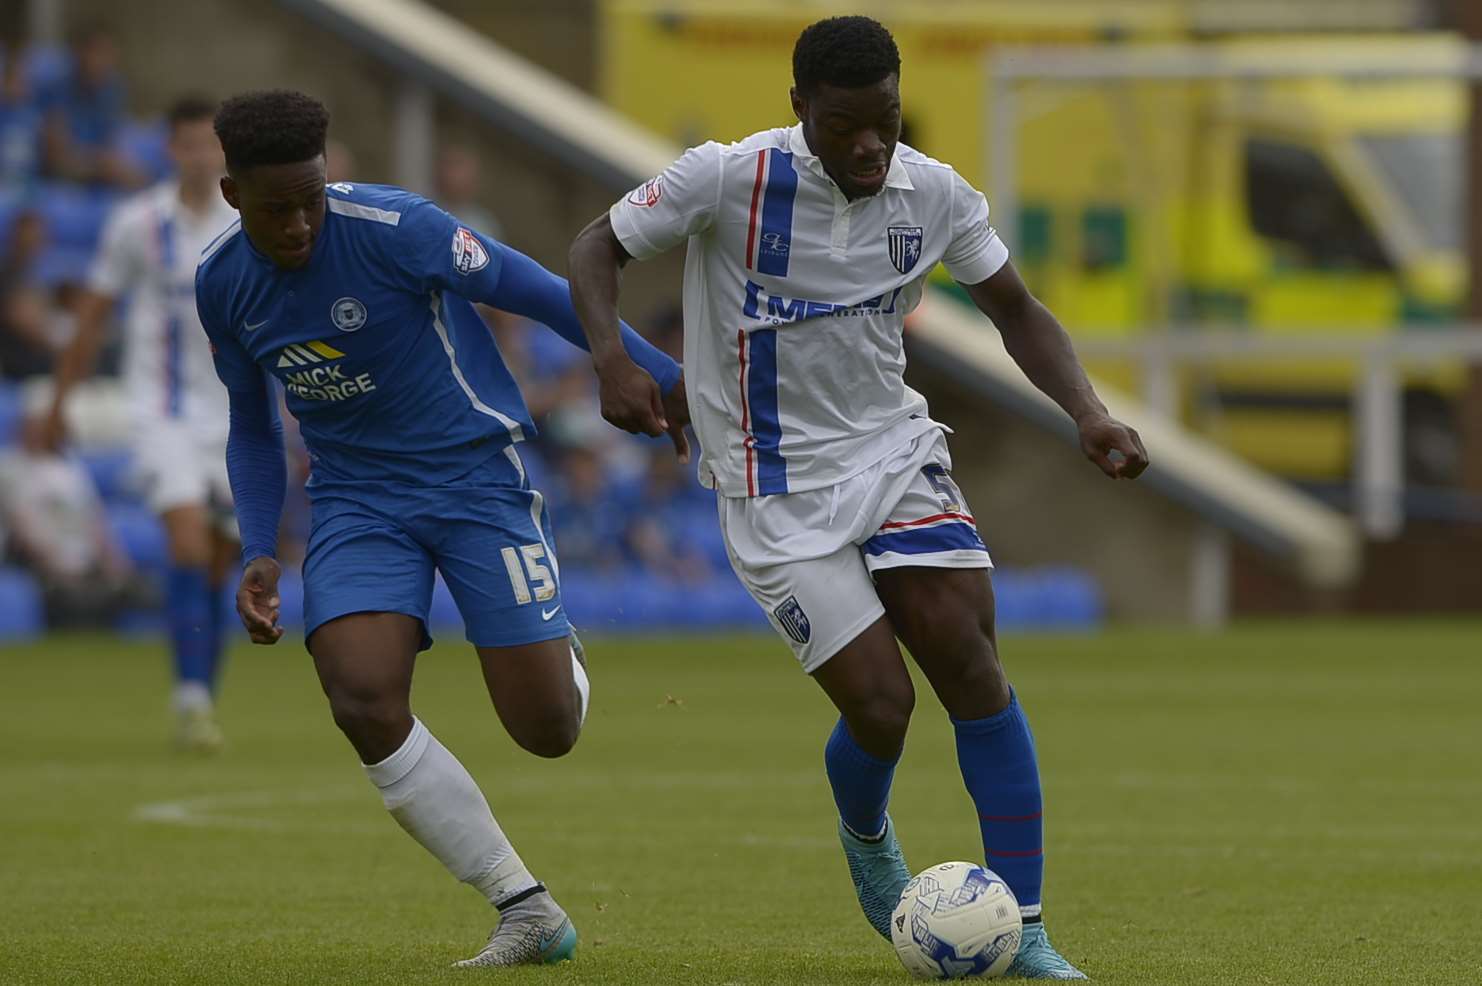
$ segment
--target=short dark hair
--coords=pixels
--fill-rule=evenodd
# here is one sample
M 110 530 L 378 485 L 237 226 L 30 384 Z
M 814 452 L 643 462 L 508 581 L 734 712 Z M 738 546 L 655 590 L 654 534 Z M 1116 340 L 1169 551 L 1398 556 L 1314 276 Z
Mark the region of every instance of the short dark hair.
M 213 119 L 218 106 L 215 101 L 201 94 L 191 93 L 177 98 L 170 106 L 166 114 L 167 123 L 172 132 L 181 124 Z
M 215 114 L 214 128 L 223 149 L 229 170 L 239 171 L 262 165 L 303 163 L 324 154 L 330 115 L 323 104 L 312 97 L 297 91 L 277 89 L 248 92 L 226 100 Z
M 845 88 L 857 88 L 872 85 L 901 70 L 899 52 L 891 33 L 879 22 L 866 16 L 839 16 L 818 21 L 805 28 L 796 42 L 793 53 L 794 85 L 805 95 L 814 91 L 821 84 Z

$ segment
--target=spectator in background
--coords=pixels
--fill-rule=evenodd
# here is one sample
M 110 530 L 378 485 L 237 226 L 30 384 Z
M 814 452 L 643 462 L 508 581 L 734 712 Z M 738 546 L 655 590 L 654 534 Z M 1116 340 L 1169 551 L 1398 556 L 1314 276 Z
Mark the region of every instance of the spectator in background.
M 146 488 L 149 506 L 163 521 L 171 554 L 166 603 L 176 670 L 174 701 L 180 747 L 210 753 L 223 743 L 213 708 L 226 631 L 236 621 L 220 606 L 222 586 L 241 562 L 224 455 L 228 430 L 227 393 L 216 376 L 209 343 L 196 310 L 194 285 L 197 259 L 238 217 L 220 194 L 219 183 L 226 166 L 213 129 L 214 101 L 190 94 L 177 100 L 169 114 L 169 154 L 177 175 L 123 202 L 109 219 L 79 305 L 75 337 L 59 361 L 46 438 L 49 448 L 60 448 L 66 437 L 66 403 L 76 384 L 91 375 L 112 314 L 128 295 L 124 381 L 133 414 L 134 466 Z
M 0 251 L 0 291 L 23 285 L 35 285 L 38 281 L 39 261 L 47 245 L 48 240 L 45 220 L 40 213 L 32 209 L 26 209 L 18 214 L 12 223 L 8 240 Z
M 435 191 L 434 200 L 442 208 L 475 229 L 496 240 L 504 241 L 503 228 L 497 217 L 478 201 L 481 167 L 478 157 L 471 149 L 461 145 L 447 145 L 441 151 L 436 162 Z
M 616 572 L 624 566 L 623 541 L 627 512 L 618 491 L 605 470 L 596 435 L 592 433 L 583 439 L 560 447 L 557 453 L 558 477 L 551 487 L 556 516 L 560 517 L 559 532 L 560 556 L 563 564 L 593 572 Z
M 666 305 L 656 311 L 650 319 L 647 337 L 655 346 L 676 360 L 682 362 L 684 335 L 683 310 L 679 305 Z
M 39 174 L 41 165 L 42 115 L 31 94 L 21 50 L 18 46 L 0 54 L 0 192 L 23 189 L 29 186 Z
M 23 421 L 20 446 L 0 453 L 0 519 L 9 531 L 9 553 L 31 571 L 41 584 L 50 626 L 108 625 L 122 608 L 138 601 L 139 592 L 129 563 L 111 533 L 97 491 L 84 465 L 46 449 L 44 439 L 44 415 L 31 415 Z
M 13 223 L 9 241 L 0 260 L 0 378 L 18 380 L 50 372 L 54 364 L 59 346 L 54 330 L 55 326 L 47 293 L 39 279 L 39 260 L 46 246 L 45 224 L 39 213 L 27 211 L 20 214 Z
M 647 574 L 660 579 L 684 583 L 695 583 L 707 580 L 716 572 L 703 541 L 718 541 L 719 528 L 712 522 L 716 509 L 713 495 L 699 487 L 684 464 L 680 463 L 667 447 L 656 444 L 649 457 L 647 474 L 642 478 L 637 494 L 628 505 L 629 517 L 625 533 L 625 545 L 632 558 Z M 563 529 L 561 543 L 564 555 L 566 542 Z M 720 557 L 724 559 L 724 546 L 720 544 Z
M 118 68 L 118 46 L 110 33 L 96 26 L 80 31 L 73 40 L 71 69 L 47 92 L 43 93 L 45 166 L 48 174 L 58 178 L 130 189 L 142 186 L 146 180 L 113 145 L 124 120 L 125 90 Z

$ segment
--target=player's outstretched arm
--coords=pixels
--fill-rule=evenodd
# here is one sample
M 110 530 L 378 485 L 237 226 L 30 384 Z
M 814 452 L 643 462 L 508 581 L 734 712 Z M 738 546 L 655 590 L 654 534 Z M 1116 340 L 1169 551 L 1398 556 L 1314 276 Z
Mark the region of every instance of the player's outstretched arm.
M 991 319 L 1002 335 L 1007 351 L 1033 384 L 1058 404 L 1077 424 L 1082 450 L 1108 477 L 1134 479 L 1147 468 L 1149 457 L 1136 431 L 1112 418 L 1094 390 L 1076 356 L 1069 337 L 1054 315 L 1033 296 L 1011 263 L 1006 263 L 994 274 L 978 284 L 963 285 L 979 309 Z
M 629 431 L 642 431 L 649 434 L 669 433 L 682 462 L 688 460 L 688 443 L 683 430 L 689 419 L 682 375 L 663 395 L 652 379 L 630 358 L 623 344 L 618 304 L 622 268 L 632 258 L 617 237 L 606 212 L 586 227 L 574 241 L 568 256 L 571 299 L 586 335 L 599 379 L 602 413 L 606 420 Z
M 226 459 L 246 564 L 236 597 L 237 610 L 254 644 L 275 644 L 284 632 L 278 624 L 280 605 L 278 583 L 281 570 L 275 558 L 279 523 L 286 489 L 286 465 L 284 457 L 282 424 L 266 380 L 259 376 L 256 388 L 230 389 L 230 423 Z

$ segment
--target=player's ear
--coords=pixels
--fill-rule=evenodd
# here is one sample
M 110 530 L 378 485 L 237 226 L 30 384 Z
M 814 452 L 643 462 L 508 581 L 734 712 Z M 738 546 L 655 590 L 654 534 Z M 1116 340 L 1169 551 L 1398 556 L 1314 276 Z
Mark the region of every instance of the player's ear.
M 800 94 L 795 86 L 790 89 L 790 98 L 793 111 L 798 120 L 801 122 L 805 120 L 807 109 L 806 101 Z
M 220 178 L 220 190 L 225 201 L 234 209 L 240 210 L 237 185 L 235 181 L 229 174 Z

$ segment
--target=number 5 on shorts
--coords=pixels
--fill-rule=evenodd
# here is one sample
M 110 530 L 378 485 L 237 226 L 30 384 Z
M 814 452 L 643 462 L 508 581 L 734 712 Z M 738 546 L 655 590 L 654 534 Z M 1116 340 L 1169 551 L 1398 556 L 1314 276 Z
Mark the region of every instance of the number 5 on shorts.
M 543 562 L 545 555 L 545 546 L 538 543 L 523 546 L 517 551 L 513 546 L 502 548 L 502 554 L 511 582 L 517 604 L 522 605 L 529 604 L 532 599 L 543 602 L 555 597 L 556 586 L 550 570 Z M 531 590 L 532 584 L 534 588 L 533 598 Z

